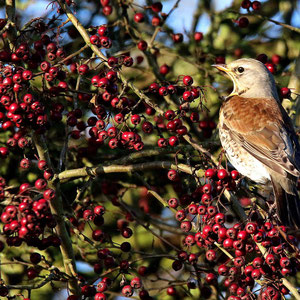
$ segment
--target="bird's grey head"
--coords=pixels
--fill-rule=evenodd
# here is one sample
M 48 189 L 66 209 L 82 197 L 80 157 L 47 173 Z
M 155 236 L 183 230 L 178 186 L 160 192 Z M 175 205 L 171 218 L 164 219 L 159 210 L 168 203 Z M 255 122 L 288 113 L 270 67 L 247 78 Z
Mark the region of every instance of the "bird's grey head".
M 234 85 L 232 93 L 228 96 L 234 95 L 238 95 L 243 97 L 252 98 L 274 98 L 279 101 L 279 98 L 277 93 L 275 81 L 273 76 L 263 63 L 257 60 L 248 58 L 236 60 L 226 65 L 217 64 L 213 66 L 229 75 L 232 80 Z

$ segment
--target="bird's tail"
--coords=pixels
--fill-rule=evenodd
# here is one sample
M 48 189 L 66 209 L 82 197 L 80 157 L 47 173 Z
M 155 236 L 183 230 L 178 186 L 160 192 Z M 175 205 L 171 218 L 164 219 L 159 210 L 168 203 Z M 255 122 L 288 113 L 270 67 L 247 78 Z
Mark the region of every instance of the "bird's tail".
M 292 190 L 293 193 L 288 193 L 284 190 L 280 184 L 272 179 L 272 182 L 274 193 L 278 217 L 283 225 L 298 229 L 300 228 L 300 200 L 296 185 L 294 183 Z

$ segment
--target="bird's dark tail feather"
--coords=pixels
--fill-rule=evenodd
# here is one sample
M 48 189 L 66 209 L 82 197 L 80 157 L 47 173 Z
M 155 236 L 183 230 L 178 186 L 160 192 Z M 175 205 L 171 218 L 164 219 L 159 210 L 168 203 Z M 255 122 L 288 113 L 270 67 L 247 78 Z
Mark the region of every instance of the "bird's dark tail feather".
M 273 180 L 272 179 L 272 183 L 274 192 L 276 206 L 277 210 L 277 214 L 279 218 L 283 225 L 288 226 L 292 228 L 299 229 L 300 227 L 300 200 L 298 192 L 295 183 L 293 190 L 294 194 L 287 193 L 281 186 L 281 185 Z

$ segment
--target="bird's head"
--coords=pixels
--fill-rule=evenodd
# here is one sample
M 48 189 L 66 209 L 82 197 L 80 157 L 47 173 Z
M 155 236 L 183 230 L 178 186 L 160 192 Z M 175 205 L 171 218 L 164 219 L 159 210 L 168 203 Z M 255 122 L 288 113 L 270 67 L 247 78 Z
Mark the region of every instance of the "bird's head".
M 226 65 L 224 64 L 217 64 L 213 66 L 220 70 L 224 72 L 230 77 L 233 82 L 233 91 L 228 97 L 235 95 L 243 97 L 252 98 L 274 98 L 277 100 L 279 100 L 273 75 L 269 71 L 264 64 L 257 60 L 253 59 L 246 58 L 242 59 L 236 60 Z

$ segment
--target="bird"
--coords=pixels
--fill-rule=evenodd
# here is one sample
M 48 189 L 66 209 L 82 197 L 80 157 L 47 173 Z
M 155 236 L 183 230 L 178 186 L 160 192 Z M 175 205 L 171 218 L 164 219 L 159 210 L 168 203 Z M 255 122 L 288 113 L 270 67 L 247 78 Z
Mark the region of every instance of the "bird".
M 300 228 L 300 200 L 297 188 L 297 184 L 300 173 L 300 148 L 298 139 L 291 120 L 281 103 L 277 92 L 275 80 L 272 74 L 262 62 L 251 58 L 242 58 L 226 64 L 217 64 L 212 66 L 229 76 L 233 83 L 233 90 L 224 100 L 221 106 L 219 114 L 219 137 L 227 158 L 234 168 L 242 174 L 258 184 L 272 183 L 275 201 L 276 214 L 282 225 L 296 229 Z

